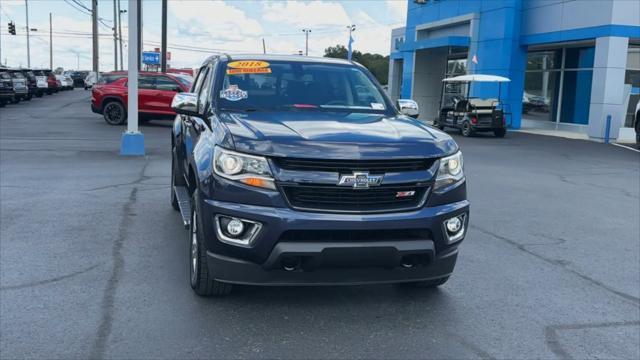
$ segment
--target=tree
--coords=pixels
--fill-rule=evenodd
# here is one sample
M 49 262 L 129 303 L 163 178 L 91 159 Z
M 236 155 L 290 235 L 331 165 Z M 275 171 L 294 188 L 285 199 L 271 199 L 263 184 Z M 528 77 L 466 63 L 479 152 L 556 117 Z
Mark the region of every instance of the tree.
M 387 85 L 389 66 L 389 56 L 383 56 L 379 54 L 363 53 L 355 49 L 352 54 L 352 59 L 366 67 L 377 79 L 382 85 Z M 324 57 L 347 59 L 348 51 L 346 47 L 339 44 L 333 47 L 329 47 L 325 49 Z
M 64 71 L 65 70 L 61 67 L 57 67 L 54 71 L 55 74 L 62 74 Z

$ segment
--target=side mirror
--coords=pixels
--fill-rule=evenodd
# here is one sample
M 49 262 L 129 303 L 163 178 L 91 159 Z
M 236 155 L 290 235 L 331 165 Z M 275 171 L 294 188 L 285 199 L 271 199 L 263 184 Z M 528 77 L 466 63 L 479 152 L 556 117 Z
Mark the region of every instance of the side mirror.
M 400 111 L 403 115 L 409 116 L 414 118 L 418 118 L 419 114 L 419 109 L 418 105 L 414 100 L 406 99 L 399 99 L 398 102 L 398 107 Z
M 197 104 L 198 99 L 197 94 L 193 93 L 188 93 L 184 92 L 175 94 L 172 101 L 171 108 L 178 114 L 186 115 L 191 116 L 199 116 Z

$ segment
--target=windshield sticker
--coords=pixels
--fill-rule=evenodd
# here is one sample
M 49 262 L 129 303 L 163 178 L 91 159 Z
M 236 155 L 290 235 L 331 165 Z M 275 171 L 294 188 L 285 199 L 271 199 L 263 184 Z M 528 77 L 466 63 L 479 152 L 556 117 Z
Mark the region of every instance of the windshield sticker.
M 271 73 L 271 69 L 269 68 L 233 68 L 225 70 L 227 71 L 225 72 L 229 75 L 254 74 L 260 74 Z
M 242 61 L 234 61 L 227 64 L 228 69 L 229 68 L 240 69 L 250 69 L 263 68 L 267 68 L 271 65 L 268 62 L 255 60 L 244 60 Z
M 225 99 L 229 101 L 237 101 L 242 100 L 248 98 L 248 94 L 247 91 L 242 91 L 244 90 L 239 89 L 237 85 L 230 85 L 227 89 L 220 91 L 220 97 L 221 99 Z
M 371 103 L 371 108 L 373 109 L 380 110 L 384 110 L 385 107 L 384 106 L 382 103 Z

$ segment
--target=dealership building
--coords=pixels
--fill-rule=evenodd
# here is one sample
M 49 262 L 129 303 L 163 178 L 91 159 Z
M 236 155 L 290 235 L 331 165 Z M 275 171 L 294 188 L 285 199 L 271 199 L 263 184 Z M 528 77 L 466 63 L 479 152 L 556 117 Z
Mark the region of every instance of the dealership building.
M 477 83 L 471 86 L 470 97 L 496 98 L 499 90 L 507 122 L 514 128 L 534 128 L 580 132 L 595 140 L 602 140 L 606 132 L 607 117 L 610 116 L 610 137 L 634 137 L 632 127 L 634 111 L 640 96 L 640 0 L 409 0 L 406 27 L 392 30 L 389 81 L 389 92 L 393 98 L 412 98 L 420 105 L 421 119 L 431 121 L 439 116 L 440 103 L 447 102 L 451 93 L 466 91 L 462 87 L 443 87 L 442 78 L 465 74 L 489 74 L 507 77 L 512 81 L 499 86 L 494 83 Z

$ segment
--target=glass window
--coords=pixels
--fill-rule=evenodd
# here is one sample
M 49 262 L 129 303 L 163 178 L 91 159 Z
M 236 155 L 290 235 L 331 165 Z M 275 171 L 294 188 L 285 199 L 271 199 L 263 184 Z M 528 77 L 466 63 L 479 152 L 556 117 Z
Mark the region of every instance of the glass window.
M 155 89 L 155 80 L 153 76 L 151 76 L 141 75 L 138 80 L 138 85 L 139 89 Z
M 196 80 L 193 84 L 193 86 L 191 90 L 192 93 L 199 93 L 199 91 L 202 85 L 202 83 L 206 75 L 207 67 L 204 67 L 199 70 L 197 75 L 196 76 Z
M 175 77 L 177 80 L 179 82 L 184 86 L 188 88 L 191 88 L 192 85 L 194 80 L 192 76 L 188 75 L 180 74 L 176 74 Z
M 303 111 L 331 111 L 352 112 L 356 110 L 360 112 L 380 112 L 386 110 L 386 102 L 378 88 L 360 68 L 348 65 L 334 65 L 294 62 L 275 61 L 270 63 L 268 69 L 261 73 L 239 74 L 226 74 L 223 80 L 222 89 L 216 96 L 220 99 L 220 106 L 227 109 L 244 110 L 250 109 L 277 110 L 294 108 Z
M 101 74 L 99 80 L 98 79 L 98 84 L 104 85 L 105 84 L 109 84 L 113 82 L 122 78 L 126 77 L 127 76 L 126 72 L 121 74 Z
M 569 69 L 592 68 L 594 64 L 595 47 L 583 47 L 581 48 L 567 48 L 566 51 L 565 63 L 564 68 Z
M 560 50 L 551 50 L 547 51 L 542 51 L 530 52 L 527 57 L 527 71 L 534 70 L 540 70 L 559 69 L 561 66 L 561 58 L 562 54 Z
M 207 68 L 207 73 L 203 74 L 202 79 L 204 79 L 202 83 L 200 92 L 198 98 L 198 107 L 199 113 L 204 113 L 205 108 L 207 105 L 210 92 L 211 84 L 210 79 L 213 71 L 209 68 Z
M 630 127 L 634 126 L 634 121 L 636 105 L 640 102 L 640 45 L 634 44 L 629 44 L 627 58 L 627 69 L 625 73 L 625 84 L 631 86 L 631 89 L 624 127 Z
M 6 72 L 2 72 L 1 74 L 0 72 L 0 78 L 5 79 L 11 79 L 11 78 L 10 74 Z
M 181 89 L 177 83 L 172 79 L 166 76 L 160 76 L 156 77 L 156 90 L 171 91 L 181 91 Z
M 557 95 L 559 88 L 559 81 L 560 73 L 556 71 L 535 71 L 525 73 L 525 83 L 523 97 L 523 117 L 529 120 L 541 120 L 554 122 L 555 118 L 557 102 Z
M 466 58 L 463 58 L 459 59 L 449 59 L 447 62 L 447 71 L 446 73 L 447 77 L 462 75 L 466 74 L 467 70 L 466 68 L 467 60 Z

